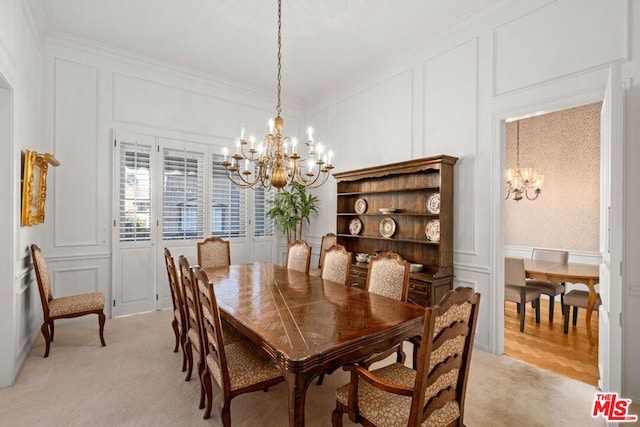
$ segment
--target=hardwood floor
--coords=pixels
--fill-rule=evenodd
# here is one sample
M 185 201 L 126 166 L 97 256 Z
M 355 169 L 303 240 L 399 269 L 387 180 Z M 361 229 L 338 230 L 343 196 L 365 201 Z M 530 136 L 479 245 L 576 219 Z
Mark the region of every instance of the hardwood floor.
M 540 324 L 536 324 L 534 311 L 529 303 L 527 308 L 524 332 L 519 332 L 519 319 L 516 309 L 516 304 L 505 301 L 505 355 L 555 373 L 596 386 L 599 377 L 597 364 L 598 356 L 598 315 L 594 312 L 591 319 L 593 333 L 596 338 L 596 346 L 590 346 L 587 336 L 585 315 L 587 310 L 579 309 L 577 326 L 573 326 L 570 319 L 568 335 L 563 333 L 563 320 L 560 303 L 556 302 L 554 310 L 554 321 L 551 325 L 548 320 L 548 300 L 542 300 L 541 305 L 541 311 Z

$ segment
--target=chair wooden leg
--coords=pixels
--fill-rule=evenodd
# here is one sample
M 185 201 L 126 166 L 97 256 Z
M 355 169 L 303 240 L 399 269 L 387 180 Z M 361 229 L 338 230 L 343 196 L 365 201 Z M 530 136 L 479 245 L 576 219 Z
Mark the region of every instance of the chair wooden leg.
M 396 363 L 403 364 L 405 364 L 404 363 L 406 359 L 406 355 L 403 350 L 402 347 L 402 345 L 400 345 L 397 350 L 396 355 Z
M 206 403 L 203 419 L 207 419 L 210 418 L 212 407 L 213 397 L 211 376 L 207 370 L 205 369 L 202 374 L 201 379 L 205 391 Z
M 55 331 L 54 326 L 54 322 L 52 319 L 49 324 L 50 328 L 50 341 L 53 342 L 54 338 L 54 333 Z
M 199 409 L 201 409 L 205 408 L 205 389 L 203 381 L 203 376 L 206 371 L 206 369 L 201 362 L 200 360 L 198 363 L 198 376 L 200 384 L 200 396 Z
M 573 326 L 576 326 L 577 324 L 578 311 L 578 307 L 576 306 L 574 306 L 573 312 L 573 316 L 572 320 Z
M 186 338 L 182 333 L 180 338 L 182 351 L 183 359 L 182 367 L 181 372 L 185 372 L 187 368 L 187 363 L 186 344 Z
M 322 385 L 325 373 L 321 374 L 320 375 L 318 378 L 316 385 L 318 386 Z
M 570 306 L 567 306 L 563 308 L 565 309 L 564 315 L 563 322 L 564 320 L 563 332 L 566 334 L 568 334 L 568 330 L 570 311 Z
M 231 427 L 231 418 L 230 409 L 231 401 L 225 399 L 224 403 L 221 410 L 221 414 L 222 422 L 224 427 Z
M 106 344 L 104 338 L 104 330 L 105 320 L 105 316 L 103 312 L 102 312 L 98 314 L 99 318 L 99 332 L 101 343 L 103 347 L 107 345 Z
M 563 316 L 565 315 L 565 311 L 564 298 L 564 292 L 560 294 L 561 298 L 561 311 Z
M 175 340 L 175 346 L 173 350 L 173 352 L 177 352 L 178 350 L 180 337 L 179 336 L 179 332 L 178 323 L 176 319 L 174 318 L 172 322 L 172 328 L 174 332 Z
M 189 381 L 191 378 L 191 376 L 193 368 L 193 355 L 192 346 L 191 344 L 188 340 L 186 344 L 187 366 L 187 373 L 185 379 L 185 381 Z
M 414 341 L 413 346 L 413 356 L 412 367 L 414 371 L 417 371 L 417 361 L 419 353 L 419 347 Z
M 535 320 L 538 325 L 540 322 L 540 305 L 541 301 L 539 297 L 538 299 L 535 300 Z
M 553 323 L 554 317 L 554 310 L 555 296 L 549 296 L 549 322 L 552 323 Z
M 44 358 L 47 358 L 49 354 L 51 340 L 50 339 L 50 331 L 49 322 L 44 322 L 41 327 L 41 331 L 45 341 L 45 351 Z
M 522 332 L 524 331 L 524 327 L 526 308 L 526 303 L 520 303 L 522 304 L 517 304 L 519 305 L 520 317 L 520 332 Z
M 340 404 L 337 404 L 337 408 L 332 412 L 332 426 L 335 427 L 341 427 L 343 426 L 342 417 L 343 419 L 343 414 L 341 410 L 340 409 Z

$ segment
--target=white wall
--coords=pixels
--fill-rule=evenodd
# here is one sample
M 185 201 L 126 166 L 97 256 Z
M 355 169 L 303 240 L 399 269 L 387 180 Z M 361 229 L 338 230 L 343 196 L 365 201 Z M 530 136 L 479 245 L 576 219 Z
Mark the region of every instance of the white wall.
M 496 266 L 503 247 L 502 174 L 504 167 L 504 127 L 501 120 L 534 112 L 556 110 L 601 101 L 609 62 L 630 59 L 623 69 L 625 77 L 640 78 L 639 8 L 624 0 L 533 0 L 511 3 L 475 22 L 442 35 L 439 39 L 390 57 L 385 65 L 353 80 L 306 107 L 306 121 L 301 121 L 301 107 L 285 101 L 285 127 L 289 134 L 300 134 L 306 123 L 312 123 L 321 137 L 336 151 L 337 172 L 436 154 L 457 155 L 455 195 L 455 284 L 472 286 L 483 294 L 476 344 L 493 352 L 501 349 L 502 308 L 493 302 L 500 300 Z M 11 250 L 0 246 L 0 258 L 6 254 L 13 262 L 10 291 L 2 289 L 0 297 L 0 340 L 15 343 L 8 365 L 0 358 L 0 386 L 12 381 L 31 340 L 38 333 L 40 312 L 26 260 L 28 243 L 37 242 L 51 261 L 53 270 L 86 277 L 110 299 L 111 240 L 111 132 L 113 128 L 205 143 L 234 138 L 241 123 L 262 132 L 264 118 L 272 115 L 273 94 L 256 93 L 246 88 L 226 86 L 209 77 L 61 35 L 48 37 L 42 65 L 36 34 L 19 0 L 0 0 L 0 71 L 12 88 L 15 108 L 13 143 L 14 180 L 20 181 L 17 154 L 25 147 L 55 152 L 64 165 L 51 172 L 46 224 L 17 231 Z M 640 277 L 638 242 L 628 238 L 625 248 L 625 324 L 639 324 L 640 286 L 635 278 Z M 640 197 L 634 186 L 640 174 L 638 143 L 627 143 L 625 173 L 627 198 L 626 219 L 627 235 L 639 236 Z M 320 235 L 335 230 L 335 184 L 333 180 L 314 192 L 321 197 L 320 216 L 306 232 L 305 238 L 319 247 Z M 624 338 L 624 397 L 640 398 L 640 371 L 631 364 L 640 357 L 640 345 L 628 326 Z M 637 117 L 640 110 L 640 89 L 632 85 L 627 97 L 627 118 Z M 640 128 L 628 119 L 627 141 L 637 141 Z M 19 197 L 14 184 L 12 213 L 17 218 Z M 42 136 L 39 123 L 41 81 L 43 98 Z M 5 322 L 7 312 L 12 313 L 15 326 Z M 627 53 L 627 40 L 633 35 L 632 53 Z M 71 178 L 82 170 L 83 182 Z M 626 9 L 634 19 L 627 23 Z
M 307 107 L 310 120 L 323 123 L 319 130 L 330 135 L 332 145 L 341 147 L 336 154 L 337 171 L 342 171 L 431 155 L 446 154 L 460 157 L 455 169 L 455 219 L 454 244 L 455 284 L 471 286 L 483 295 L 475 344 L 489 351 L 501 352 L 503 347 L 503 312 L 499 268 L 504 242 L 503 172 L 504 162 L 505 119 L 543 111 L 555 111 L 602 100 L 608 67 L 612 61 L 628 61 L 628 37 L 640 24 L 636 11 L 632 22 L 626 22 L 631 5 L 626 1 L 538 0 L 510 4 L 478 21 L 444 35 L 438 40 L 390 58 L 387 65 L 350 81 Z M 334 186 L 321 189 L 322 202 L 332 207 L 332 211 L 324 210 L 315 229 L 324 231 L 335 228 Z M 625 372 L 633 371 L 629 361 L 640 356 L 639 346 L 627 335 Z M 635 381 L 629 379 L 624 387 L 625 397 L 640 398 L 640 371 L 635 370 Z M 627 301 L 627 309 L 640 306 L 638 286 L 628 280 L 627 285 L 635 299 Z M 636 162 L 628 165 L 627 181 L 638 175 Z M 637 190 L 627 209 L 638 213 Z M 637 66 L 624 71 L 628 77 L 640 77 Z M 638 153 L 636 145 L 627 149 Z M 632 248 L 637 257 L 640 252 L 637 247 Z
M 0 153 L 2 164 L 0 175 L 2 200 L 0 218 L 4 230 L 0 247 L 0 257 L 3 261 L 0 267 L 0 341 L 4 343 L 0 358 L 0 387 L 10 385 L 14 380 L 31 347 L 39 326 L 38 318 L 42 317 L 37 288 L 34 289 L 26 242 L 37 241 L 43 231 L 41 226 L 20 228 L 20 193 L 21 153 L 26 149 L 41 151 L 46 149 L 41 139 L 40 127 L 41 107 L 41 40 L 30 9 L 19 0 L 5 0 L 0 2 L 0 74 L 5 82 L 0 85 L 0 112 Z

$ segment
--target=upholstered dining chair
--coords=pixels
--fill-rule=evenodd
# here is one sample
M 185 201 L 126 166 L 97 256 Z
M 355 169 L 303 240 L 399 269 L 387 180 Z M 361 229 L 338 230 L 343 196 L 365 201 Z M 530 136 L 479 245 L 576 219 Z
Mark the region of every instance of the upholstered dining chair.
M 321 241 L 320 251 L 317 268 L 311 269 L 310 268 L 309 275 L 317 277 L 321 277 L 323 263 L 326 251 L 331 247 L 337 243 L 337 236 L 333 233 L 328 233 L 323 235 Z
M 187 373 L 184 381 L 190 381 L 194 363 L 194 357 L 193 352 L 195 351 L 198 356 L 198 374 L 200 375 L 204 367 L 204 354 L 201 350 L 202 346 L 202 341 L 200 335 L 200 316 L 198 311 L 197 294 L 194 293 L 194 278 L 193 271 L 187 259 L 184 255 L 179 255 L 179 264 L 182 289 L 182 293 L 184 297 L 185 313 L 185 326 L 186 332 L 185 351 L 187 359 Z M 201 393 L 200 408 L 204 407 L 204 387 L 201 385 Z
M 516 302 L 520 318 L 520 331 L 524 332 L 524 327 L 526 308 L 526 304 L 530 302 L 534 302 L 535 315 L 536 323 L 540 323 L 540 299 L 541 293 L 540 289 L 526 286 L 526 276 L 524 264 L 524 260 L 520 258 L 515 258 L 505 257 L 505 301 Z
M 569 317 L 572 306 L 573 308 L 572 322 L 573 326 L 577 326 L 578 308 L 582 308 L 586 309 L 588 305 L 589 291 L 577 289 L 573 289 L 567 293 L 564 298 L 564 321 L 563 330 L 566 335 L 568 333 Z M 602 303 L 602 302 L 599 292 L 596 295 L 596 302 L 594 307 L 594 311 L 597 312 L 599 307 Z
M 201 376 L 207 398 L 205 412 L 203 418 L 208 419 L 211 413 L 214 396 L 213 389 L 214 381 L 222 399 L 221 412 L 222 424 L 226 427 L 231 426 L 231 416 L 230 407 L 232 399 L 241 394 L 263 390 L 285 380 L 282 373 L 266 355 L 259 354 L 246 340 L 240 340 L 228 345 L 224 341 L 224 332 L 213 286 L 203 269 L 197 269 L 195 273 L 195 281 L 200 307 L 203 343 L 206 364 Z
M 349 286 L 352 261 L 352 253 L 347 251 L 344 246 L 337 244 L 333 244 L 325 253 L 324 261 L 321 270 L 321 278 L 327 280 Z M 317 385 L 321 385 L 323 382 L 325 373 L 318 376 Z
M 549 322 L 553 324 L 554 315 L 555 297 L 560 294 L 562 311 L 564 314 L 564 300 L 565 288 L 564 284 L 550 282 L 531 279 L 526 280 L 526 286 L 539 289 L 542 294 L 549 296 Z M 567 264 L 569 253 L 567 251 L 533 248 L 532 253 L 532 260 L 537 261 L 543 261 L 556 262 L 560 264 Z
M 175 337 L 175 346 L 173 351 L 177 352 L 180 345 L 183 355 L 183 359 L 182 372 L 186 371 L 187 365 L 187 357 L 185 349 L 186 341 L 186 332 L 185 307 L 182 292 L 182 287 L 179 281 L 174 259 L 171 254 L 169 248 L 164 248 L 164 255 L 173 308 L 173 315 L 172 326 Z
M 346 285 L 350 284 L 349 283 L 351 266 L 352 262 L 352 253 L 346 251 L 345 247 L 341 245 L 335 244 L 326 251 L 323 265 L 321 269 L 321 278 Z
M 230 250 L 229 241 L 216 237 L 209 237 L 200 242 L 197 243 L 197 253 L 199 266 L 203 268 L 224 267 L 230 265 Z
M 104 306 L 105 299 L 103 294 L 99 292 L 86 293 L 56 298 L 53 295 L 51 282 L 46 261 L 40 249 L 36 244 L 31 244 L 30 249 L 43 311 L 43 323 L 41 327 L 41 332 L 45 341 L 45 351 L 44 358 L 48 357 L 50 349 L 50 344 L 54 338 L 54 321 L 63 318 L 71 318 L 78 317 L 90 314 L 97 314 L 99 323 L 99 334 L 102 347 L 106 346 L 104 338 L 104 327 L 105 323 Z
M 286 268 L 302 272 L 308 274 L 309 270 L 311 253 L 311 248 L 304 240 L 296 240 L 289 245 L 287 255 Z
M 332 414 L 332 426 L 342 426 L 343 413 L 347 413 L 352 421 L 368 426 L 464 426 L 465 396 L 481 295 L 468 288 L 459 287 L 446 294 L 438 304 L 426 310 L 417 370 L 412 369 L 399 362 L 371 371 L 360 365 L 348 365 L 343 368 L 351 373 L 351 381 L 336 390 L 336 408 Z
M 368 292 L 407 302 L 409 280 L 410 264 L 402 258 L 398 253 L 387 251 L 378 254 L 369 258 L 368 272 L 366 282 L 366 289 Z M 391 354 L 396 353 L 397 357 L 396 359 L 397 363 L 404 363 L 405 355 L 401 345 L 379 354 L 375 354 L 361 363 L 363 366 L 368 367 L 373 363 L 384 359 Z M 415 339 L 418 341 L 412 341 L 414 345 L 414 361 L 416 360 L 417 352 L 419 345 L 419 339 Z

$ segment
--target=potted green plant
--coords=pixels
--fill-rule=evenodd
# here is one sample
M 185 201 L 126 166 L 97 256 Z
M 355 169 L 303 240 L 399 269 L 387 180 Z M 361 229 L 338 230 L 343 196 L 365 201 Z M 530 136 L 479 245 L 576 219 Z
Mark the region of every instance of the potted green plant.
M 304 186 L 298 183 L 294 182 L 281 192 L 277 193 L 273 201 L 270 202 L 272 206 L 267 213 L 268 217 L 274 220 L 276 225 L 287 237 L 288 244 L 295 240 L 302 240 L 302 228 L 304 220 L 309 225 L 311 213 L 318 215 L 318 197 L 310 194 Z

